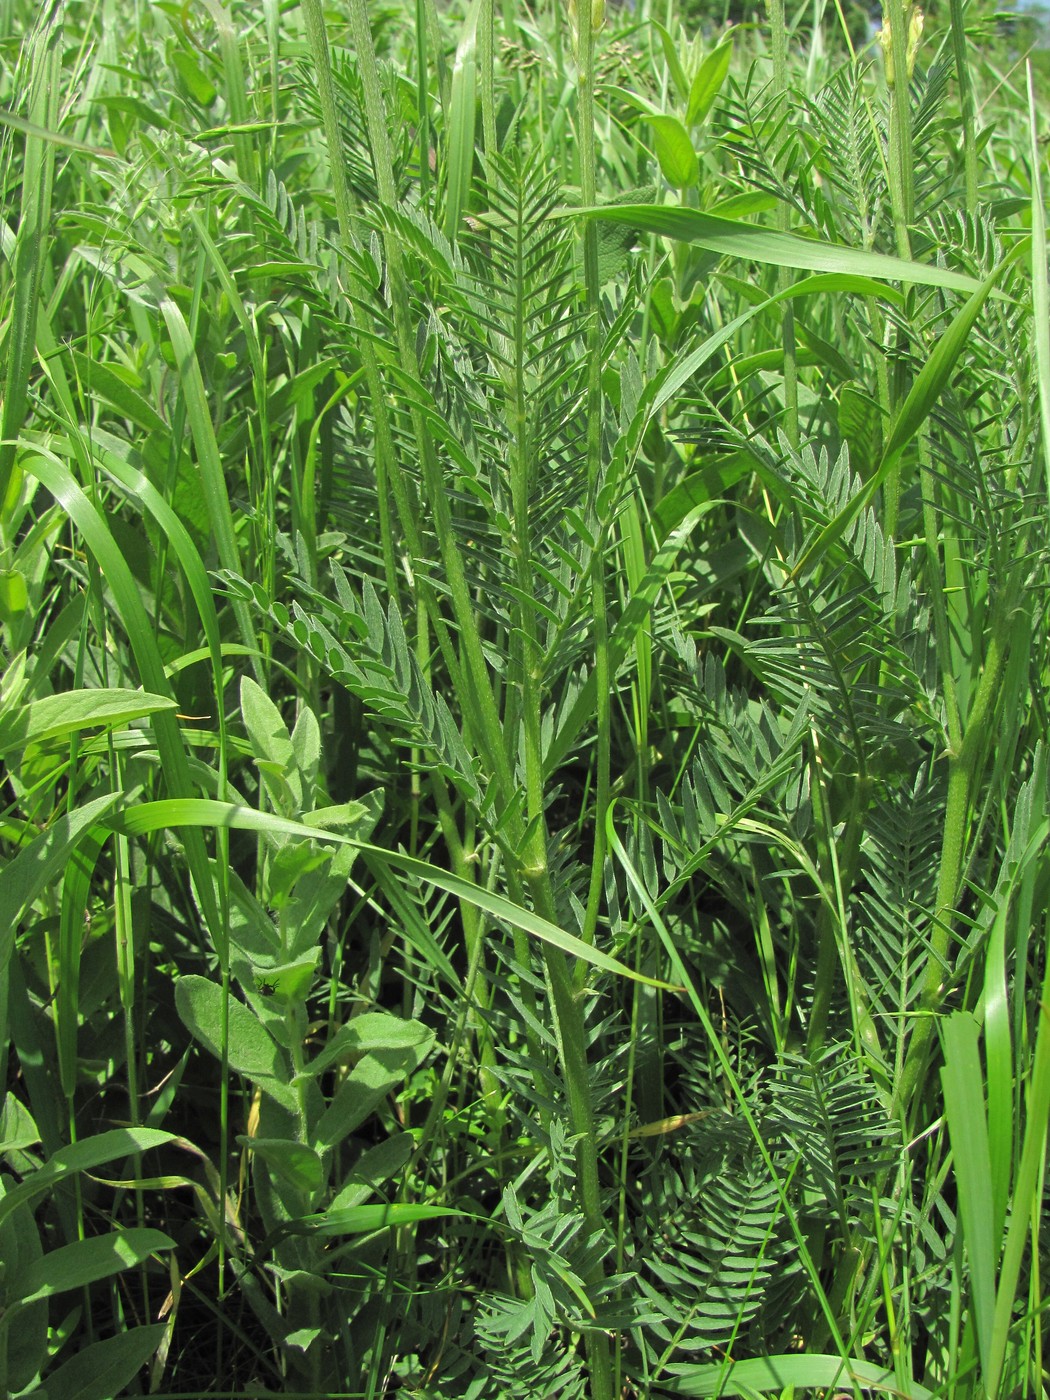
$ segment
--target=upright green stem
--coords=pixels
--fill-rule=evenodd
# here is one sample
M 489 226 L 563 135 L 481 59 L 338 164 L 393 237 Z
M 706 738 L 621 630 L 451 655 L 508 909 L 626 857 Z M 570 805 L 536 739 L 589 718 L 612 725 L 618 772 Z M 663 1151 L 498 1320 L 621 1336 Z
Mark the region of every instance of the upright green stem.
M 480 74 L 480 90 L 482 119 L 483 141 L 486 157 L 496 152 L 497 146 L 495 119 L 494 75 L 494 0 L 484 0 L 479 18 L 478 37 L 478 51 Z
M 974 95 L 968 61 L 963 0 L 949 0 L 952 41 L 958 85 L 963 138 L 966 200 L 966 211 L 971 215 L 976 214 L 979 197 Z
M 597 540 L 591 563 L 591 598 L 594 623 L 596 692 L 598 696 L 594 846 L 583 937 L 594 941 L 606 848 L 606 817 L 609 805 L 611 753 L 610 667 L 604 561 L 605 523 L 599 520 L 598 496 L 601 474 L 601 353 L 600 288 L 596 221 L 587 218 L 583 226 L 585 307 L 588 319 L 587 397 L 586 401 L 588 518 Z M 573 975 L 564 959 L 548 959 L 548 973 L 559 1009 L 562 1036 L 579 1037 L 576 1045 L 562 1045 L 572 1118 L 586 1134 L 579 1149 L 581 1202 L 591 1230 L 604 1230 L 584 1023 L 576 993 L 582 989 L 585 969 L 578 967 Z M 596 202 L 596 161 L 594 127 L 594 28 L 604 20 L 604 4 L 578 0 L 578 125 L 581 197 L 586 207 Z M 602 1332 L 588 1335 L 588 1355 L 591 1371 L 591 1393 L 595 1400 L 613 1400 L 612 1360 L 608 1339 Z M 599 1282 L 602 1271 L 599 1265 L 589 1282 Z
M 597 224 L 592 218 L 583 223 L 584 299 L 588 322 L 587 395 L 586 399 L 588 519 L 597 543 L 591 560 L 590 583 L 594 631 L 597 722 L 594 842 L 586 912 L 582 936 L 588 942 L 594 942 L 600 906 L 606 851 L 606 817 L 610 794 L 611 742 L 611 674 L 604 558 L 607 533 L 605 523 L 599 520 L 597 499 L 601 473 L 602 354 Z M 586 207 L 596 203 L 596 160 L 594 126 L 594 14 L 589 0 L 578 5 L 578 130 L 581 198 Z M 581 988 L 586 969 L 577 968 L 576 985 Z
M 901 1117 L 913 1115 L 915 1094 L 926 1067 L 926 1060 L 935 1029 L 935 1013 L 944 997 L 949 945 L 961 879 L 974 781 L 982 752 L 988 745 L 1007 661 L 1008 622 L 1015 602 L 1015 587 L 1006 588 L 990 618 L 988 646 L 981 676 L 959 748 L 948 755 L 949 775 L 944 829 L 929 955 L 920 991 L 920 1016 L 910 1042 L 894 1102 L 895 1109 Z
M 784 302 L 781 315 L 784 358 L 784 417 L 786 434 L 791 445 L 797 449 L 800 439 L 797 356 L 793 302 L 789 299 Z M 785 114 L 788 94 L 787 63 L 787 39 L 784 0 L 767 0 L 767 11 L 770 27 L 775 103 L 774 123 Z M 790 231 L 790 208 L 782 200 L 777 207 L 777 228 L 784 232 Z M 781 269 L 778 278 L 779 289 L 783 290 L 790 285 L 791 275 L 787 269 Z
M 361 334 L 358 344 L 374 418 L 378 510 L 385 579 L 392 596 L 398 592 L 398 575 L 390 513 L 389 497 L 393 486 L 401 522 L 416 558 L 421 552 L 413 547 L 418 541 L 418 532 L 412 530 L 418 511 L 394 468 L 395 453 L 386 402 L 374 349 L 367 335 Z M 349 249 L 353 239 L 354 204 L 348 181 L 321 0 L 304 0 L 303 9 L 308 38 L 312 49 L 325 138 L 329 156 L 328 166 L 331 179 L 340 235 L 344 248 Z M 356 302 L 352 314 L 356 325 L 363 330 Z M 396 498 L 399 486 L 403 495 Z
M 891 199 L 898 257 L 911 258 L 909 228 L 912 221 L 914 199 L 912 137 L 909 84 L 909 33 L 914 7 L 906 0 L 886 0 L 883 34 L 889 29 L 889 45 L 883 40 L 886 57 L 886 71 L 890 102 L 889 170 Z
M 495 780 L 510 846 L 521 851 L 521 873 L 538 913 L 554 921 L 557 915 L 547 864 L 547 832 L 544 817 L 538 676 L 533 676 L 535 647 L 528 637 L 522 655 L 524 660 L 526 764 L 526 809 L 524 821 L 510 757 L 516 737 L 504 734 L 481 642 L 477 616 L 455 534 L 446 484 L 435 447 L 417 406 L 409 404 L 422 473 L 463 660 L 464 695 L 473 714 L 475 738 Z M 544 945 L 544 958 L 569 1105 L 569 1118 L 577 1143 L 578 1191 L 582 1209 L 591 1230 L 603 1229 L 594 1118 L 587 1061 L 586 1035 L 581 1005 L 575 996 L 568 962 L 559 951 Z M 397 202 L 387 125 L 365 0 L 351 0 L 350 13 L 364 95 L 365 112 L 380 200 L 392 208 Z M 390 233 L 384 241 L 401 369 L 411 382 L 421 382 L 400 245 Z M 612 1400 L 608 1340 L 603 1337 L 589 1348 L 595 1400 Z M 597 244 L 593 241 L 590 256 L 592 283 L 597 287 Z M 516 510 L 527 487 L 526 475 L 518 483 Z M 595 437 L 593 452 L 596 461 L 601 438 Z M 600 393 L 600 379 L 594 378 L 595 393 Z M 527 520 L 520 524 L 528 542 Z
M 15 474 L 15 441 L 23 422 L 28 402 L 28 382 L 34 354 L 38 307 L 38 289 L 46 229 L 49 222 L 56 147 L 47 134 L 59 126 L 62 8 L 58 3 L 49 5 L 48 12 L 24 53 L 23 63 L 31 69 L 28 118 L 34 129 L 26 135 L 21 185 L 21 203 L 13 270 L 14 297 L 7 339 L 8 351 L 2 413 L 0 417 L 0 531 L 0 543 L 6 534 L 5 518 L 11 507 L 9 495 L 17 498 L 18 480 Z

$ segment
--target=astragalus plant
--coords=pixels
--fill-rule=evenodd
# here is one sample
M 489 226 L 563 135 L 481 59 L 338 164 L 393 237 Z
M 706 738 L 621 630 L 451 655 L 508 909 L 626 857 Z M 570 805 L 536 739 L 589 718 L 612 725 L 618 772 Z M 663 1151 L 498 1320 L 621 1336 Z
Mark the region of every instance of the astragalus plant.
M 57 1 L 5 11 L 0 72 L 3 410 L 0 416 L 0 751 L 5 762 L 0 999 L 6 1094 L 0 1126 L 0 1390 L 5 1395 L 634 1396 L 883 1391 L 913 1398 L 1038 1395 L 1045 1389 L 1045 1152 L 1050 1092 L 1046 724 L 1050 334 L 1044 218 L 1045 120 L 1008 45 L 978 63 L 962 5 L 937 27 L 895 0 L 866 49 L 820 8 L 797 24 L 781 5 L 732 30 L 662 4 L 220 3 L 94 7 Z

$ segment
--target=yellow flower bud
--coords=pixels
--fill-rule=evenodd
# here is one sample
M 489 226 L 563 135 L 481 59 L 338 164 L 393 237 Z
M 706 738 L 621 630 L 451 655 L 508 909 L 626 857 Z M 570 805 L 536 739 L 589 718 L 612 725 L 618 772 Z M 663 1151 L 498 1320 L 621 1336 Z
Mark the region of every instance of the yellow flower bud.
M 924 26 L 924 13 L 918 6 L 914 6 L 911 13 L 908 36 L 907 53 L 907 63 L 909 80 L 913 75 L 916 58 Z
M 907 70 L 909 81 L 913 76 L 915 63 L 924 27 L 924 12 L 916 5 L 909 10 L 908 35 L 906 49 Z M 892 50 L 891 25 L 890 15 L 884 13 L 882 28 L 875 34 L 884 52 L 887 85 L 891 88 L 895 85 L 895 70 Z
M 892 89 L 895 84 L 895 73 L 892 46 L 891 31 L 891 24 L 889 15 L 884 13 L 882 28 L 877 32 L 876 37 L 883 49 L 887 85 Z

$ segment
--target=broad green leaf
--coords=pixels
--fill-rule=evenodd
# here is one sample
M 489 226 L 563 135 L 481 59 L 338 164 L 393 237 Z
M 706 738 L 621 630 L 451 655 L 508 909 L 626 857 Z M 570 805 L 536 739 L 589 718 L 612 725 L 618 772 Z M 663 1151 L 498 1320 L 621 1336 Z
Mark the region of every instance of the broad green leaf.
M 21 570 L 12 568 L 0 570 L 0 620 L 10 624 L 18 620 L 27 610 L 29 602 L 28 590 L 25 577 Z
M 651 23 L 659 35 L 666 63 L 679 101 L 684 103 L 689 91 L 689 84 L 673 38 L 664 25 L 653 19 Z
M 364 1205 L 346 1209 L 334 1210 L 303 1218 L 279 1229 L 277 1235 L 334 1235 L 367 1233 L 386 1228 L 393 1228 L 428 1220 L 448 1218 L 461 1218 L 492 1223 L 486 1219 L 460 1210 L 439 1206 L 393 1203 Z
M 263 689 L 250 676 L 242 676 L 240 690 L 241 713 L 264 785 L 276 809 L 287 815 L 295 815 L 302 809 L 304 796 L 292 740 L 279 710 Z
M 969 1291 L 983 1373 L 988 1376 L 992 1354 L 992 1338 L 996 1296 L 996 1273 L 999 1245 L 994 1228 L 994 1190 L 985 1103 L 984 1078 L 978 1044 L 980 1029 L 969 1011 L 955 1011 L 940 1024 L 944 1050 L 944 1063 L 941 1073 L 947 1124 L 958 1194 L 958 1213 L 969 1264 Z
M 311 957 L 290 963 L 267 966 L 260 966 L 255 969 L 255 989 L 265 996 L 272 996 L 282 1003 L 304 1000 L 308 996 L 315 977 L 320 950 L 316 948 Z
M 741 451 L 689 475 L 661 499 L 653 511 L 653 524 L 661 544 L 698 507 L 722 497 L 734 485 L 755 469 L 754 459 L 747 453 Z
M 367 1012 L 353 1018 L 349 1023 L 341 1027 L 325 1049 L 306 1065 L 305 1074 L 314 1076 L 325 1071 L 338 1061 L 377 1050 L 417 1050 L 433 1041 L 434 1033 L 420 1022 L 413 1020 L 406 1020 L 385 1012 Z
M 174 699 L 137 690 L 115 688 L 70 691 L 44 697 L 3 716 L 0 720 L 0 754 L 6 755 L 34 742 L 64 738 L 83 729 L 98 726 L 114 728 L 161 711 L 174 712 L 177 707 Z
M 704 60 L 697 72 L 690 89 L 686 121 L 688 127 L 696 126 L 704 121 L 720 91 L 728 73 L 733 50 L 733 38 L 726 38 Z
M 8 1091 L 0 1107 L 0 1155 L 20 1151 L 41 1141 L 40 1134 L 31 1114 L 15 1096 L 13 1092 Z
M 257 1016 L 239 1000 L 231 996 L 228 1001 L 228 1060 L 230 1068 L 255 1081 L 278 1102 L 294 1109 L 296 1100 L 287 1087 L 290 1076 L 290 1069 L 284 1055 Z M 201 976 L 187 974 L 176 983 L 176 1007 L 187 1029 L 217 1058 L 221 1058 L 222 1045 L 224 993 L 220 985 Z
M 118 1159 L 122 1159 L 176 1141 L 174 1134 L 151 1128 L 113 1129 L 112 1130 L 60 1149 L 48 1162 L 0 1199 L 0 1224 L 23 1202 L 31 1201 L 49 1191 L 55 1182 L 75 1173 Z
M 320 1148 L 333 1148 L 368 1118 L 384 1100 L 425 1058 L 426 1050 L 422 1045 L 408 1050 L 388 1050 L 369 1053 L 353 1069 L 343 1082 L 315 1128 L 314 1139 Z
M 51 1400 L 110 1400 L 125 1390 L 141 1368 L 148 1363 L 163 1341 L 168 1325 L 162 1323 L 149 1326 L 135 1327 L 104 1340 L 89 1345 L 47 1375 L 44 1389 L 33 1392 L 26 1400 L 45 1395 Z
M 170 61 L 182 83 L 196 102 L 205 107 L 210 107 L 215 101 L 218 95 L 217 90 L 212 82 L 205 74 L 191 52 L 186 48 L 174 48 L 170 55 Z
M 744 1396 L 773 1391 L 790 1393 L 790 1388 L 847 1390 L 852 1386 L 886 1392 L 906 1400 L 933 1400 L 933 1393 L 914 1381 L 902 1388 L 893 1372 L 862 1360 L 822 1354 L 791 1353 L 731 1362 L 696 1365 L 672 1365 L 668 1367 L 669 1377 L 661 1381 L 661 1388 L 677 1395 L 695 1397 Z
M 312 1202 L 325 1181 L 321 1159 L 315 1150 L 302 1143 L 277 1139 L 267 1139 L 239 1136 L 238 1140 L 243 1146 L 263 1159 L 272 1170 L 308 1202 Z
M 37 1266 L 43 1257 L 43 1247 L 30 1205 L 23 1200 L 0 1225 L 0 1263 L 4 1264 L 0 1278 L 0 1314 L 23 1294 L 21 1282 L 24 1275 Z M 45 1299 L 19 1307 L 16 1325 L 6 1329 L 7 1387 L 14 1392 L 24 1389 L 38 1373 L 46 1360 L 48 1337 L 48 1307 Z M 6 1193 L 13 1180 L 0 1173 L 0 1198 Z
M 157 1252 L 174 1248 L 175 1242 L 161 1231 L 142 1228 L 128 1228 L 105 1235 L 87 1237 L 51 1251 L 20 1272 L 17 1282 L 18 1296 L 24 1301 L 47 1297 L 86 1285 L 111 1276 L 137 1264 Z
M 314 709 L 304 706 L 300 711 L 291 734 L 291 741 L 296 765 L 306 786 L 304 790 L 312 797 L 320 766 L 322 751 L 321 729 Z
M 694 185 L 699 177 L 699 162 L 688 133 L 679 118 L 669 115 L 661 115 L 648 118 L 653 129 L 655 151 L 663 176 L 672 187 L 680 190 Z
M 330 1210 L 334 1214 L 362 1203 L 407 1164 L 411 1157 L 414 1145 L 412 1134 L 405 1132 L 389 1138 L 364 1152 L 355 1163 L 342 1187 L 332 1202 Z
M 446 139 L 447 182 L 444 227 L 445 236 L 452 242 L 456 240 L 463 211 L 467 203 L 473 171 L 476 116 L 476 92 L 477 70 L 476 59 L 477 29 L 482 0 L 473 0 L 464 22 L 453 65 L 449 118 Z
M 981 286 L 975 279 L 946 269 L 756 226 L 687 208 L 654 204 L 646 205 L 607 205 L 556 211 L 557 216 L 582 215 L 631 224 L 638 229 L 682 241 L 691 242 L 731 258 L 806 271 L 846 274 L 973 292 Z
M 674 985 L 646 977 L 524 907 L 424 861 L 335 833 L 321 830 L 243 806 L 206 799 L 175 799 L 129 807 L 110 819 L 108 824 L 124 833 L 142 835 L 169 827 L 224 827 L 298 836 L 354 846 L 371 858 L 424 883 L 446 891 L 516 928 L 604 971 L 673 991 Z
M 73 360 L 86 394 L 110 405 L 121 416 L 148 432 L 165 436 L 171 430 L 144 396 L 109 366 L 73 349 Z

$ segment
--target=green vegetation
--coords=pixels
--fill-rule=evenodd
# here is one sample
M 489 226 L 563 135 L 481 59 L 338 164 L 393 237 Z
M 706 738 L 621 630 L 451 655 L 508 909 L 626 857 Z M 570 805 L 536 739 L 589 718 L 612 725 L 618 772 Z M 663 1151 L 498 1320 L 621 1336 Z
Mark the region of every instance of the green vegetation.
M 365 2 L 12 3 L 0 43 L 0 365 L 0 753 L 5 765 L 0 882 L 0 1398 L 121 1396 L 624 1397 L 886 1392 L 913 1400 L 1037 1397 L 1047 1393 L 1045 1170 L 1050 1097 L 1050 552 L 1050 312 L 1045 225 L 1046 124 L 1012 35 L 989 47 L 987 23 L 958 0 L 931 26 L 897 0 L 872 44 L 838 6 L 785 10 L 729 31 L 667 4 Z

